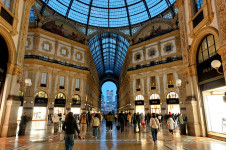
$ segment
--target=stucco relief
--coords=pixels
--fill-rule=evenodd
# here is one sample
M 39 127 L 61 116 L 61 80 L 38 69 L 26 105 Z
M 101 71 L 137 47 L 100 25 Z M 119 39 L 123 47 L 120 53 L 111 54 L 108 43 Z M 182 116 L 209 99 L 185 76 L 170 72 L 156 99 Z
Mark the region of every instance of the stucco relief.
M 222 39 L 222 44 L 225 43 L 226 43 L 226 14 L 225 16 L 226 12 L 225 0 L 216 0 L 217 9 L 218 13 L 219 25 L 220 32 Z

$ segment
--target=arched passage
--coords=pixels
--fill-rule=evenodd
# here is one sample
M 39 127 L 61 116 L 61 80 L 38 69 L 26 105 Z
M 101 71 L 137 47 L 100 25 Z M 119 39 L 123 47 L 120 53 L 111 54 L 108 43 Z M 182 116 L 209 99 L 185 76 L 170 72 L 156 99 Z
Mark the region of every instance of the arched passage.
M 113 112 L 117 110 L 117 87 L 115 83 L 108 80 L 102 84 L 101 91 L 102 91 L 101 94 L 101 111 L 105 112 L 105 113 L 109 112 Z
M 7 70 L 8 56 L 9 58 L 7 45 L 6 43 L 2 36 L 0 34 L 0 105 L 1 103 L 3 94 L 4 84 L 5 86 L 5 81 Z

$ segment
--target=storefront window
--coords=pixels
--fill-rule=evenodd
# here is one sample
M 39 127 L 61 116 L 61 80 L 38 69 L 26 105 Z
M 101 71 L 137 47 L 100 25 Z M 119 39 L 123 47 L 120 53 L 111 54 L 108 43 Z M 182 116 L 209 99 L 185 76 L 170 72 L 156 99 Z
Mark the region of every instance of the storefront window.
M 46 118 L 46 114 L 47 108 L 45 107 L 34 107 L 33 112 L 33 120 L 45 120 Z
M 155 93 L 151 95 L 150 98 L 151 99 L 160 99 L 160 96 L 157 94 Z
M 224 93 L 226 89 L 226 87 L 222 88 L 208 90 L 211 91 L 207 93 L 205 90 L 203 93 L 204 99 L 205 109 L 207 124 L 207 128 L 209 132 L 213 132 L 226 134 L 226 102 L 224 99 Z M 217 89 L 219 89 L 223 92 L 221 92 Z
M 136 100 L 144 100 L 144 97 L 141 95 L 137 95 L 135 99 Z
M 58 93 L 55 97 L 55 99 L 66 99 L 66 96 L 62 93 Z
M 178 98 L 178 94 L 174 92 L 169 92 L 167 95 L 167 99 L 174 98 Z
M 48 98 L 48 96 L 46 92 L 42 91 L 38 92 L 35 96 L 37 98 Z

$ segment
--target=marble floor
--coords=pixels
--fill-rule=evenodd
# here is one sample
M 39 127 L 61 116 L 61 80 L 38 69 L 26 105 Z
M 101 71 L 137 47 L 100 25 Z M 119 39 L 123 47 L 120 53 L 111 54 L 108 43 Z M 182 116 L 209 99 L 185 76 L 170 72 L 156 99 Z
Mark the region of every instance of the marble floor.
M 133 127 L 126 127 L 125 132 L 121 133 L 116 129 L 114 124 L 112 132 L 106 131 L 106 127 L 104 122 L 100 129 L 100 133 L 97 139 L 92 138 L 92 129 L 88 128 L 87 134 L 85 139 L 81 140 L 77 139 L 75 141 L 74 150 L 137 150 L 148 150 L 152 149 L 157 150 L 197 150 L 226 150 L 226 142 L 221 141 L 209 138 L 200 137 L 184 136 L 180 135 L 179 130 L 175 130 L 173 140 L 167 130 L 163 127 L 158 134 L 158 141 L 156 145 L 153 142 L 151 134 L 150 129 L 146 127 L 142 128 L 142 133 L 133 133 Z M 33 121 L 28 124 L 26 131 L 26 136 L 4 138 L 0 138 L 0 150 L 64 150 L 64 134 L 61 130 L 58 134 L 53 134 L 53 129 L 51 124 L 48 124 L 44 121 Z

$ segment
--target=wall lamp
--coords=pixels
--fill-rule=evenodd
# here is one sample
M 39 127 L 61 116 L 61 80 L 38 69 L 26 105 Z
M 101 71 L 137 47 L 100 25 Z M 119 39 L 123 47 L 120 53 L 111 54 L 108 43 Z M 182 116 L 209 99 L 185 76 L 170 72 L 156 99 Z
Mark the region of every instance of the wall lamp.
M 224 74 L 220 72 L 219 69 L 221 65 L 221 62 L 218 60 L 214 60 L 211 62 L 211 66 L 215 69 L 216 69 L 219 74 Z

